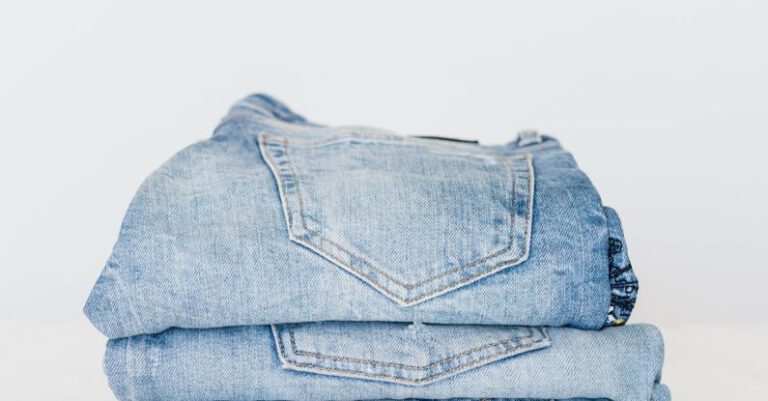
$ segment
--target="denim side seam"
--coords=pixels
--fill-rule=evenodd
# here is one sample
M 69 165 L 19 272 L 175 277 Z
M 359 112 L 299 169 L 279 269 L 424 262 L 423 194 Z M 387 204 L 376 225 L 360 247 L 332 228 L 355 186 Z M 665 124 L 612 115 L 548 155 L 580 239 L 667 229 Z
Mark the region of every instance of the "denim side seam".
M 151 384 L 151 390 L 152 398 L 161 398 L 157 386 L 157 371 L 160 365 L 160 356 L 162 349 L 162 339 L 155 335 L 151 337 L 153 346 L 151 354 L 149 356 L 149 361 L 151 369 L 147 379 Z
M 104 362 L 104 369 L 109 380 L 109 385 L 118 399 L 131 401 L 154 400 L 160 397 L 157 384 L 157 373 L 160 362 L 160 354 L 164 339 L 159 335 L 138 335 L 140 336 L 127 337 L 109 341 Z

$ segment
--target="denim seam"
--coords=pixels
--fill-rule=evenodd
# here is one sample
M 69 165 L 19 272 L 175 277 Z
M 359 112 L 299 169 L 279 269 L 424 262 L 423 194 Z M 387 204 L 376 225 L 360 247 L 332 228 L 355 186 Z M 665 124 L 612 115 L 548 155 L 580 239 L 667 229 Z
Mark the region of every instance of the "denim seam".
M 133 361 L 132 342 L 137 339 L 130 337 L 126 339 L 125 356 L 125 370 L 126 389 L 128 393 L 129 399 L 133 400 L 137 399 L 136 395 L 138 388 L 138 384 L 136 379 L 135 366 L 133 365 Z
M 219 126 L 231 121 L 236 120 L 243 122 L 262 125 L 277 129 L 283 128 L 304 130 L 314 128 L 341 130 L 354 130 L 348 126 L 330 126 L 309 121 L 302 123 L 289 122 L 272 117 L 260 116 L 256 116 L 251 113 L 244 111 L 230 111 L 219 121 Z M 549 139 L 537 144 L 528 145 L 521 147 L 506 148 L 505 150 L 516 154 L 523 154 L 541 150 L 546 150 L 550 148 L 562 148 L 559 142 L 551 138 L 547 138 Z M 373 129 L 385 131 L 384 129 L 372 127 Z M 500 145 L 507 147 L 510 144 Z
M 449 151 L 459 152 L 464 154 L 469 150 L 475 151 L 484 149 L 476 144 L 472 144 L 451 142 L 440 142 L 415 136 L 403 136 L 391 131 L 377 128 L 348 126 L 332 127 L 323 127 L 336 132 L 335 136 L 323 139 L 313 140 L 303 139 L 293 140 L 291 145 L 307 148 L 314 148 L 321 147 L 348 139 L 367 140 L 375 141 L 380 144 L 384 141 L 399 143 L 412 144 Z M 520 157 L 524 155 L 540 149 L 555 148 L 561 147 L 556 140 L 549 140 L 538 144 L 510 149 L 506 148 L 503 150 L 513 152 L 502 155 L 508 157 Z M 380 133 L 368 133 L 360 132 L 360 130 L 365 128 L 373 130 L 380 131 Z M 492 152 L 477 152 L 487 156 L 499 156 Z M 265 132 L 271 136 L 277 136 L 269 132 Z
M 511 221 L 509 231 L 510 240 L 507 246 L 489 255 L 468 263 L 464 265 L 441 273 L 415 283 L 405 283 L 383 271 L 365 258 L 347 249 L 341 245 L 318 232 L 307 227 L 305 223 L 306 218 L 304 214 L 304 198 L 300 189 L 300 185 L 297 178 L 295 185 L 301 220 L 300 223 L 305 231 L 334 246 L 338 249 L 360 260 L 368 266 L 397 285 L 407 289 L 413 289 L 443 277 L 482 263 L 488 260 L 508 252 L 515 245 L 513 236 L 515 223 L 515 213 L 510 210 Z M 293 175 L 298 178 L 299 175 L 288 154 L 288 142 L 284 140 L 285 152 L 285 159 Z M 513 178 L 511 196 L 511 205 L 515 202 L 514 193 L 515 185 L 517 180 Z M 314 245 L 322 249 L 322 245 L 318 243 Z
M 293 330 L 286 329 L 290 340 L 291 348 L 293 353 L 298 355 L 333 360 L 333 361 L 359 363 L 374 365 L 394 367 L 409 370 L 427 370 L 434 366 L 447 363 L 473 353 L 478 352 L 500 345 L 510 344 L 533 337 L 534 334 L 531 328 L 525 327 L 529 333 L 527 335 L 494 342 L 483 345 L 467 350 L 455 355 L 433 362 L 427 365 L 418 366 L 379 361 L 368 359 L 362 359 L 330 355 L 310 352 L 298 349 L 295 340 Z
M 159 366 L 161 348 L 153 343 L 152 346 L 150 356 L 150 371 L 149 376 L 147 379 L 150 383 L 152 397 L 159 396 L 159 392 L 157 391 L 157 387 L 155 378 L 157 377 L 157 370 Z
M 524 242 L 521 254 L 514 258 L 500 262 L 462 280 L 455 281 L 427 293 L 411 298 L 406 298 L 395 293 L 376 281 L 371 277 L 325 251 L 323 246 L 307 239 L 303 239 L 294 232 L 294 218 L 287 198 L 289 194 L 280 171 L 268 149 L 268 140 L 266 134 L 262 132 L 260 144 L 266 154 L 268 163 L 281 187 L 281 199 L 288 224 L 288 229 L 295 241 L 309 245 L 313 245 L 309 248 L 322 251 L 321 255 L 334 261 L 340 266 L 353 273 L 371 285 L 398 301 L 407 305 L 412 305 L 422 300 L 454 289 L 483 277 L 493 274 L 528 257 L 530 242 L 530 234 L 535 179 L 530 153 L 514 161 L 524 161 L 528 180 L 528 196 L 525 213 L 525 226 L 522 234 Z M 289 166 L 292 175 L 296 178 L 295 189 L 299 206 L 299 215 L 302 219 L 302 229 L 334 246 L 342 252 L 364 263 L 394 283 L 407 290 L 437 279 L 449 274 L 453 274 L 502 254 L 510 249 L 514 242 L 513 237 L 509 247 L 500 252 L 456 269 L 449 270 L 431 278 L 415 284 L 408 284 L 402 283 L 386 274 L 366 260 L 351 252 L 319 233 L 306 227 L 302 208 L 303 202 L 298 183 L 298 175 L 287 154 L 288 140 L 281 137 L 284 154 L 283 161 Z M 510 229 L 514 236 L 514 225 L 515 212 L 510 212 L 513 219 Z M 513 186 L 512 191 L 514 195 L 517 179 L 513 176 Z
M 393 133 L 364 133 L 354 128 L 340 128 L 340 133 L 335 136 L 319 140 L 312 140 L 292 139 L 291 146 L 305 148 L 319 148 L 334 144 L 347 142 L 366 143 L 374 143 L 381 146 L 391 146 L 416 145 L 448 152 L 450 152 L 454 155 L 473 157 L 473 156 L 467 154 L 468 150 L 477 151 L 476 145 L 471 145 L 463 143 L 457 143 L 437 142 L 433 140 L 425 139 L 417 137 L 407 137 L 399 136 Z M 479 152 L 477 153 L 484 156 L 497 156 Z M 285 142 L 286 138 L 280 138 Z M 474 157 L 481 158 L 479 155 Z
M 498 360 L 498 356 L 513 355 L 524 349 L 530 348 L 549 339 L 548 335 L 545 329 L 541 327 L 542 338 L 523 345 L 486 356 L 435 374 L 416 379 L 406 379 L 387 374 L 373 373 L 337 368 L 320 367 L 312 364 L 296 362 L 288 359 L 285 353 L 285 347 L 277 329 L 275 325 L 272 325 L 273 333 L 279 349 L 278 353 L 281 358 L 287 365 L 291 365 L 298 368 L 303 368 L 317 372 L 327 372 L 339 374 L 346 374 L 354 376 L 361 376 L 376 379 L 384 379 L 388 381 L 404 384 L 425 384 L 461 371 L 480 366 L 488 361 Z
M 461 271 L 469 267 L 475 266 L 500 255 L 510 250 L 514 244 L 514 238 L 510 238 L 510 242 L 507 247 L 495 253 L 457 268 L 452 269 L 414 284 L 403 283 L 388 274 L 375 266 L 364 258 L 346 249 L 339 244 L 317 232 L 306 227 L 303 204 L 304 204 L 303 198 L 298 180 L 299 175 L 289 157 L 288 152 L 288 143 L 287 139 L 283 138 L 283 145 L 285 149 L 285 160 L 296 180 L 295 185 L 299 206 L 299 214 L 301 218 L 301 224 L 304 230 L 325 241 L 353 257 L 359 259 L 367 265 L 393 282 L 407 289 L 417 288 L 422 285 L 433 281 L 445 276 Z M 450 284 L 442 288 L 437 289 L 431 292 L 412 299 L 411 302 L 427 297 L 440 291 L 445 288 L 449 288 L 454 284 Z M 509 211 L 512 221 L 510 225 L 510 235 L 514 235 L 515 219 L 515 212 Z M 520 259 L 525 254 L 521 254 L 520 256 L 493 266 L 491 269 L 498 267 L 502 264 L 513 263 Z M 355 269 L 347 263 L 339 260 L 334 257 L 333 259 L 347 267 L 363 275 L 363 273 Z M 512 204 L 514 204 L 514 193 L 517 180 L 513 176 L 512 189 Z M 462 282 L 456 284 L 461 284 L 487 272 L 487 270 L 469 277 Z M 323 249 L 322 244 L 315 244 L 318 248 Z

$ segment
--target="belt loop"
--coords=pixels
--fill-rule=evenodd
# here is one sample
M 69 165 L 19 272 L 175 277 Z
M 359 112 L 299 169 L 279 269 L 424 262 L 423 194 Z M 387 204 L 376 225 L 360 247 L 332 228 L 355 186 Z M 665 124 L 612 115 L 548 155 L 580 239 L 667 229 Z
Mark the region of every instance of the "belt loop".
M 543 140 L 538 131 L 534 130 L 523 130 L 518 133 L 518 137 L 517 141 L 519 147 L 526 146 L 541 143 Z

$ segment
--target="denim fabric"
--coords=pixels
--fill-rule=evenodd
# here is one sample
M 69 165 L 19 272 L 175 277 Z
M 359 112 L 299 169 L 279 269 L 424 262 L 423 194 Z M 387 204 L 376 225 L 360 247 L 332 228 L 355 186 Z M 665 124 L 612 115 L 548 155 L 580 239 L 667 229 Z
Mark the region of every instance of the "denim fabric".
M 609 275 L 609 281 L 611 286 L 612 298 L 606 325 L 621 325 L 625 323 L 629 317 L 634 306 L 636 300 L 638 288 L 638 280 L 627 257 L 620 224 L 615 211 L 606 207 L 606 215 L 608 220 L 609 242 L 609 247 L 608 251 L 610 264 Z
M 592 183 L 555 139 L 528 131 L 505 145 L 483 146 L 473 143 L 401 136 L 385 130 L 363 127 L 330 127 L 311 123 L 270 97 L 255 94 L 236 104 L 211 138 L 182 150 L 147 178 L 130 204 L 113 251 L 84 309 L 94 325 L 110 338 L 159 332 L 170 327 L 201 328 L 335 320 L 543 326 L 571 326 L 590 330 L 626 322 L 638 287 L 629 263 L 618 217 L 610 208 L 604 207 Z
M 608 399 L 619 401 L 669 400 L 668 390 L 659 381 L 663 355 L 663 344 L 659 333 L 653 326 L 641 325 L 607 328 L 597 332 L 566 328 L 532 329 L 520 327 L 480 326 L 436 326 L 427 324 L 327 322 L 272 326 L 251 326 L 203 330 L 173 329 L 156 335 L 144 335 L 109 341 L 105 364 L 110 384 L 120 400 L 208 401 L 213 400 L 352 400 L 416 398 L 423 399 L 463 398 Z

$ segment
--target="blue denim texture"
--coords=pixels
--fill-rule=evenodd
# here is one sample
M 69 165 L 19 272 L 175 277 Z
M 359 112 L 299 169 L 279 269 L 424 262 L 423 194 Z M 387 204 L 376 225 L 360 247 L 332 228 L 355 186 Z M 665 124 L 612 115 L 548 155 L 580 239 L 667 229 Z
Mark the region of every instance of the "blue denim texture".
M 559 326 L 594 329 L 627 321 L 638 287 L 628 260 L 618 215 L 602 203 L 592 183 L 555 139 L 528 132 L 506 144 L 492 146 L 403 136 L 370 127 L 330 127 L 311 123 L 267 95 L 252 95 L 236 104 L 211 137 L 179 152 L 146 179 L 131 202 L 112 253 L 84 309 L 94 325 L 111 338 L 158 332 L 172 327 L 203 328 L 315 321 L 376 321 L 498 325 Z
M 670 393 L 660 381 L 664 345 L 658 329 L 648 325 L 623 326 L 632 312 L 638 289 L 618 215 L 601 201 L 591 182 L 554 138 L 526 131 L 507 144 L 490 146 L 436 137 L 411 137 L 369 127 L 329 127 L 310 122 L 268 95 L 252 95 L 235 104 L 210 138 L 182 150 L 147 178 L 129 206 L 116 244 L 86 304 L 84 313 L 109 339 L 104 365 L 111 387 L 121 401 L 166 400 L 202 401 L 313 400 L 561 400 L 668 401 Z
M 425 399 L 462 398 L 535 398 L 539 399 L 606 398 L 616 401 L 669 400 L 668 390 L 659 383 L 663 354 L 662 336 L 650 325 L 632 325 L 589 331 L 567 328 L 534 329 L 533 335 L 524 328 L 489 326 L 450 326 L 437 328 L 427 324 L 334 322 L 289 325 L 281 329 L 259 326 L 198 330 L 174 329 L 161 333 L 109 341 L 105 365 L 111 385 L 121 400 L 205 401 L 210 400 L 343 400 L 420 398 Z M 509 346 L 520 350 L 499 360 L 485 360 L 486 355 L 467 355 L 485 343 L 496 344 L 504 339 L 513 339 Z M 418 369 L 426 367 L 430 375 L 438 376 L 455 368 L 456 364 L 468 364 L 470 368 L 459 373 L 440 376 L 426 383 L 400 382 L 399 378 L 408 377 L 417 380 L 425 373 Z M 275 340 L 275 336 L 288 336 L 280 331 L 294 330 L 295 348 L 289 356 L 279 348 L 292 346 Z M 547 343 L 537 349 L 524 348 L 546 337 Z M 492 352 L 504 352 L 504 347 L 492 345 Z M 296 352 L 305 353 L 297 360 Z M 457 362 L 444 362 L 452 358 Z

